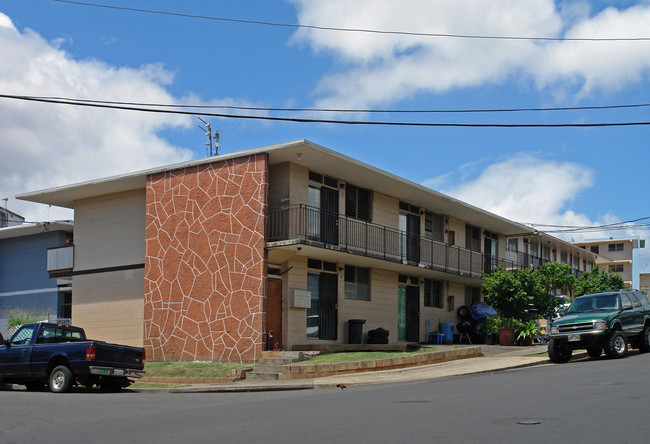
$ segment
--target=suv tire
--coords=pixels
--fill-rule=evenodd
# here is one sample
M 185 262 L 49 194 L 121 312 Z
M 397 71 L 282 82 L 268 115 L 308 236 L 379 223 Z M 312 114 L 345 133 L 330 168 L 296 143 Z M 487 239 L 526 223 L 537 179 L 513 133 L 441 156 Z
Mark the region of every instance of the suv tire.
M 604 347 L 605 354 L 610 358 L 621 358 L 625 356 L 627 352 L 627 342 L 624 336 L 620 331 L 617 330 L 612 332 L 605 342 Z
M 597 358 L 601 355 L 602 351 L 602 347 L 598 346 L 594 347 L 588 347 L 587 349 L 587 353 L 590 358 Z
M 649 352 L 650 350 L 650 327 L 646 324 L 640 335 L 638 340 L 639 350 L 642 353 Z
M 569 347 L 566 341 L 555 339 L 550 339 L 548 346 L 548 353 L 550 360 L 554 363 L 565 363 L 569 361 L 572 355 L 572 351 Z

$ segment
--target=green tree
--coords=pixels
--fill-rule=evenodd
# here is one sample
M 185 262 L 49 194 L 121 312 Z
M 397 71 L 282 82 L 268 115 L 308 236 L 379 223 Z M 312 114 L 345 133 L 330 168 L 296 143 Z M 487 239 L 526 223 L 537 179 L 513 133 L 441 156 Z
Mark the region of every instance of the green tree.
M 612 272 L 607 267 L 602 273 L 596 268 L 591 271 L 585 272 L 580 275 L 576 281 L 575 288 L 575 295 L 580 296 L 586 294 L 612 290 L 624 289 L 625 285 L 623 280 L 619 275 Z
M 507 318 L 521 319 L 526 309 L 531 301 L 531 297 L 527 294 L 521 281 L 513 272 L 505 270 L 503 266 L 501 266 L 491 272 L 483 275 L 483 281 L 486 302 L 494 308 L 502 317 Z
M 554 292 L 556 290 L 566 290 L 571 295 L 575 286 L 576 280 L 575 276 L 573 275 L 571 266 L 565 263 L 551 262 L 547 262 L 541 266 L 539 270 L 543 284 L 549 294 Z

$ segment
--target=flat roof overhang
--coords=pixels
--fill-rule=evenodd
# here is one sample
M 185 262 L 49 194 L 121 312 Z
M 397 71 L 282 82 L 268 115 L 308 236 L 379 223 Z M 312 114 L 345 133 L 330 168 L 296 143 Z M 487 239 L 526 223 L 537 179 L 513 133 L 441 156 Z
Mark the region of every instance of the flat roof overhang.
M 159 167 L 111 177 L 21 194 L 15 197 L 22 200 L 74 209 L 74 202 L 81 199 L 145 188 L 148 175 L 256 154 L 267 154 L 271 165 L 291 162 L 299 164 L 331 177 L 344 179 L 353 178 L 352 183 L 357 186 L 370 189 L 441 214 L 449 215 L 492 232 L 509 236 L 534 234 L 534 229 L 512 221 L 382 170 L 304 139 L 285 143 Z

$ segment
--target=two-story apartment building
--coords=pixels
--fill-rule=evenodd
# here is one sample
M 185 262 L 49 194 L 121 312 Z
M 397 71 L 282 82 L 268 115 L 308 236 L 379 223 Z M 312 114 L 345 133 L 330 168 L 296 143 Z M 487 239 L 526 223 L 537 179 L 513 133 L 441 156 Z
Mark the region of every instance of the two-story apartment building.
M 256 361 L 271 332 L 273 345 L 290 351 L 294 346 L 346 343 L 349 319 L 365 319 L 364 332 L 379 327 L 389 330 L 391 343 L 421 341 L 425 336 L 425 322 L 455 321 L 457 307 L 481 300 L 482 273 L 502 264 L 511 269 L 540 265 L 546 250 L 542 241 L 560 242 L 550 255 L 568 259 L 580 271 L 596 260 L 594 254 L 555 239 L 537 236 L 530 228 L 485 211 L 313 143 L 302 140 L 26 194 L 21 199 L 75 209 L 75 226 L 72 323 L 84 327 L 91 337 L 145 346 L 149 360 L 190 360 Z M 539 252 L 530 246 L 537 241 Z
M 606 268 L 620 275 L 624 281 L 627 287 L 638 289 L 641 287 L 639 266 L 640 262 L 640 248 L 645 248 L 645 240 L 635 237 L 617 238 L 609 237 L 611 238 L 588 240 L 574 243 L 585 250 L 598 254 L 599 257 L 596 263 L 600 271 Z

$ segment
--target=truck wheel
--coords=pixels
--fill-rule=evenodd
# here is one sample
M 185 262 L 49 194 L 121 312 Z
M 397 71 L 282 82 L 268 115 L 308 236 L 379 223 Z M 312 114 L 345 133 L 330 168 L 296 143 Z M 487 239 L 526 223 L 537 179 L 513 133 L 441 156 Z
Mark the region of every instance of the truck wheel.
M 67 392 L 71 389 L 73 381 L 73 375 L 71 371 L 66 365 L 61 365 L 54 368 L 50 374 L 48 381 L 49 388 L 51 392 L 58 393 L 62 393 Z
M 548 353 L 550 360 L 554 363 L 565 363 L 569 361 L 572 355 L 572 351 L 566 342 L 556 339 L 550 339 L 548 346 Z
M 602 351 L 602 347 L 598 347 L 588 347 L 587 349 L 587 353 L 590 358 L 597 358 L 601 355 Z
M 647 325 L 645 325 L 643 330 L 641 333 L 638 341 L 639 345 L 639 351 L 642 353 L 649 352 L 650 350 L 650 327 Z
M 613 331 L 610 335 L 605 342 L 604 347 L 605 354 L 610 358 L 621 358 L 625 356 L 627 352 L 627 343 L 625 338 L 620 331 Z

